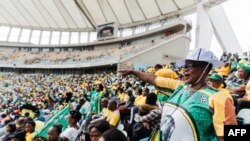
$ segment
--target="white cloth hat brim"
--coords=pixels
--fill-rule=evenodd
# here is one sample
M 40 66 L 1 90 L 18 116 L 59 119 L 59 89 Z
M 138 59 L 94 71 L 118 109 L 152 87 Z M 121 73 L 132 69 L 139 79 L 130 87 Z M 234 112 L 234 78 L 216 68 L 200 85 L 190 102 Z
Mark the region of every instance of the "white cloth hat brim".
M 211 63 L 213 66 L 213 68 L 217 68 L 223 65 L 223 62 L 219 61 L 218 59 L 211 51 L 204 48 L 196 48 L 190 51 L 189 52 L 186 58 L 178 61 L 177 60 L 176 65 L 180 67 L 181 66 L 185 65 L 185 61 L 187 60 L 194 61 L 201 61 Z
M 211 63 L 213 66 L 213 68 L 217 68 L 222 66 L 223 64 L 224 66 L 224 63 L 220 61 L 216 60 L 200 60 L 186 59 L 180 59 L 182 60 L 178 60 L 175 62 L 177 67 L 180 67 L 185 65 L 185 61 L 187 60 L 194 61 L 199 61 Z

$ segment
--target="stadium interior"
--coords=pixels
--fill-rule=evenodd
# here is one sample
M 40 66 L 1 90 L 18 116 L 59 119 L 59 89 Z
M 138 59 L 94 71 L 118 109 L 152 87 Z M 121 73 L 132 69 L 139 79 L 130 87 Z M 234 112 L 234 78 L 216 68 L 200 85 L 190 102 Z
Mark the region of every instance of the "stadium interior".
M 250 124 L 249 114 L 250 110 L 250 53 L 244 52 L 238 48 L 229 24 L 216 24 L 216 20 L 225 18 L 220 5 L 228 0 L 0 0 L 0 141 L 182 141 L 204 141 L 215 140 L 222 141 L 224 134 L 224 125 L 245 125 Z M 223 55 L 218 59 L 210 55 L 217 50 L 209 51 L 212 33 L 214 33 L 222 45 Z M 196 29 L 196 49 L 200 49 L 197 57 L 193 56 L 190 46 L 192 37 L 190 31 Z M 194 28 L 192 21 L 185 16 L 193 13 L 199 14 L 200 20 Z M 222 64 L 217 67 L 213 64 L 216 59 Z M 184 59 L 185 64 L 179 67 L 178 62 Z M 220 26 L 224 26 L 225 32 L 216 29 Z M 185 101 L 182 95 L 188 95 Z

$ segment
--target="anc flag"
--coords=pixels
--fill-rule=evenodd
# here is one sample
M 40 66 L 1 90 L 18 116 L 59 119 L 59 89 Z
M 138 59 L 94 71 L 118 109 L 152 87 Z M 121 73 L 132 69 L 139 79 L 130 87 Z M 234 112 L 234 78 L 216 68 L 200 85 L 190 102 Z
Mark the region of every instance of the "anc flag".
M 51 127 L 56 123 L 62 124 L 63 126 L 63 130 L 67 128 L 68 126 L 67 118 L 66 118 L 70 111 L 70 107 L 68 106 L 65 107 L 60 111 L 57 113 L 50 119 L 46 122 L 44 126 L 40 131 L 36 131 L 35 136 L 34 134 L 34 138 L 40 137 L 47 138 L 47 134 L 50 127 Z

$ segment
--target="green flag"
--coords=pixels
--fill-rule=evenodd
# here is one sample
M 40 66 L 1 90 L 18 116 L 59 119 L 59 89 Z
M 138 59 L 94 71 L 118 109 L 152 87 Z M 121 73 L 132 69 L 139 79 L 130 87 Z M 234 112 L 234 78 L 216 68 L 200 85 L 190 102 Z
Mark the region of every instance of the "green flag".
M 39 130 L 41 131 L 36 131 L 35 136 L 34 134 L 34 138 L 40 137 L 47 138 L 47 134 L 50 127 L 51 127 L 56 123 L 62 124 L 63 128 L 63 130 L 67 128 L 68 127 L 67 116 L 68 115 L 70 111 L 70 107 L 68 106 L 65 107 L 60 111 L 54 115 L 51 119 L 48 119 L 50 120 L 46 122 L 43 128 L 44 129 Z

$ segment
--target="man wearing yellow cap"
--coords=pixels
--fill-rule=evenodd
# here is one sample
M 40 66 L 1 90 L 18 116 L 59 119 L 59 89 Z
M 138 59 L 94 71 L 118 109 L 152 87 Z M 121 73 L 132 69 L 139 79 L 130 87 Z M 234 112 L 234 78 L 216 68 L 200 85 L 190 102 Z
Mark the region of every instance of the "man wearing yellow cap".
M 223 79 L 223 75 L 222 77 L 221 75 L 217 73 L 213 73 L 209 78 L 208 84 L 209 86 L 218 90 L 222 93 L 226 94 L 230 99 L 233 104 L 233 99 L 231 93 L 229 92 L 230 91 L 224 88 L 225 86 Z

